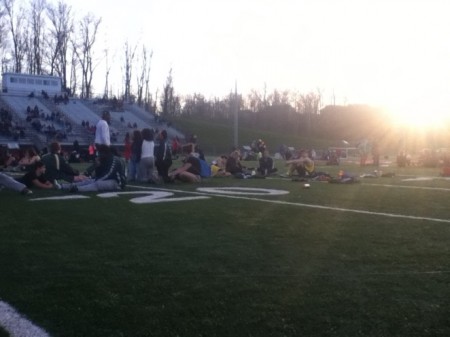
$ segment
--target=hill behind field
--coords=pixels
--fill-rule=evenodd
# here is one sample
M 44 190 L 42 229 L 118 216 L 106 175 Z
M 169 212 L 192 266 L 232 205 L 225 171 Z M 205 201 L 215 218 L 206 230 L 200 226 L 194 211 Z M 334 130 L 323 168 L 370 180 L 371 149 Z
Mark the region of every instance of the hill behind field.
M 212 155 L 219 155 L 223 153 L 229 153 L 234 145 L 234 128 L 233 121 L 220 121 L 203 120 L 186 117 L 178 117 L 171 120 L 174 124 L 188 136 L 191 134 L 197 135 L 199 144 L 205 153 Z M 322 149 L 339 145 L 339 141 L 333 140 L 327 140 L 311 137 L 305 134 L 290 134 L 258 129 L 249 127 L 239 126 L 238 131 L 238 142 L 239 146 L 246 145 L 250 145 L 253 140 L 258 139 L 264 140 L 268 147 L 270 152 L 274 153 L 278 151 L 279 146 L 283 144 L 297 148 L 309 148 Z

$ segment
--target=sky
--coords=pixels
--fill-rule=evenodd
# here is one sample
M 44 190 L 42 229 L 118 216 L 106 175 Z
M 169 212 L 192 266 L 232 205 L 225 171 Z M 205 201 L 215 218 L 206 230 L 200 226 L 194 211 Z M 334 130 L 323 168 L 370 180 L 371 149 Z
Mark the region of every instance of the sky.
M 111 74 L 110 82 L 117 83 L 117 91 L 121 85 L 125 40 L 132 45 L 146 45 L 153 53 L 150 80 L 151 91 L 161 90 L 171 68 L 175 92 L 181 95 L 201 93 L 206 97 L 224 97 L 236 88 L 244 97 L 253 89 L 259 91 L 288 90 L 303 93 L 320 90 L 324 104 L 366 104 L 387 109 L 395 113 L 399 120 L 407 118 L 413 123 L 439 123 L 450 115 L 450 21 L 448 15 L 450 5 L 447 0 L 146 0 L 65 0 L 79 17 L 91 12 L 102 19 L 98 39 L 99 43 L 97 56 L 101 59 L 97 72 L 104 74 L 106 69 L 104 51 L 108 48 L 108 64 L 117 70 Z M 94 86 L 99 93 L 103 91 L 104 79 L 100 78 Z

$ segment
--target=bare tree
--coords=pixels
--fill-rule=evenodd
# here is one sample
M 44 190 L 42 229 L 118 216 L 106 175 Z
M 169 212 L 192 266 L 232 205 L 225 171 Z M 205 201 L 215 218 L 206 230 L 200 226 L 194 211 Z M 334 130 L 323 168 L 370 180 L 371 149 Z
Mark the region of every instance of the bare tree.
M 107 49 L 104 50 L 105 54 L 105 62 L 106 66 L 105 83 L 104 93 L 103 97 L 108 99 L 109 95 L 108 93 L 109 89 L 109 76 L 111 68 L 111 67 L 109 64 L 108 54 L 109 50 Z
M 6 52 L 8 45 L 7 35 L 8 35 L 6 16 L 6 11 L 3 7 L 1 8 L 0 9 L 0 53 L 1 71 L 2 73 L 6 71 L 9 60 L 6 54 Z
M 25 59 L 24 72 L 32 74 L 34 73 L 35 66 L 34 61 L 33 42 L 32 31 L 32 27 L 30 21 L 27 20 L 27 27 L 24 32 L 25 54 Z
M 42 74 L 43 70 L 42 65 L 43 65 L 44 43 L 44 32 L 45 26 L 44 13 L 46 10 L 46 0 L 32 0 L 31 3 L 30 18 L 29 23 L 30 21 L 31 30 L 29 38 L 29 52 L 28 63 L 30 68 L 28 72 L 35 74 Z
M 64 88 L 68 87 L 67 82 L 68 52 L 70 39 L 73 32 L 73 20 L 71 12 L 71 7 L 60 0 L 55 7 L 51 5 L 47 7 L 48 11 L 47 11 L 51 26 L 49 30 L 49 34 L 47 39 L 48 61 L 51 75 L 59 75 L 62 79 L 62 84 Z
M 90 98 L 92 94 L 92 81 L 95 68 L 94 61 L 94 46 L 96 39 L 98 28 L 102 20 L 96 17 L 91 13 L 89 13 L 81 20 L 79 28 L 79 42 L 74 50 L 75 54 L 76 54 L 80 64 L 82 75 L 81 97 L 86 98 Z
M 150 54 L 144 44 L 143 46 L 140 72 L 139 76 L 137 78 L 137 102 L 140 107 L 147 103 L 149 88 L 149 84 L 150 64 L 153 53 L 151 51 Z M 144 89 L 145 91 L 145 98 L 144 95 Z
M 276 89 L 268 96 L 267 101 L 268 105 L 274 106 L 281 105 L 285 105 L 289 104 L 289 98 L 290 92 L 287 90 L 280 92 Z
M 253 112 L 256 112 L 263 109 L 265 105 L 263 98 L 263 96 L 259 92 L 254 89 L 247 95 L 247 100 L 249 105 L 249 109 Z
M 150 68 L 151 70 L 150 62 L 149 62 L 145 76 L 145 96 L 144 100 L 145 106 L 148 111 L 152 111 L 151 105 L 152 107 L 152 98 L 150 92 L 150 88 L 149 84 L 150 78 Z M 153 50 L 150 54 L 150 61 L 151 61 L 153 54 Z
M 9 25 L 9 29 L 11 33 L 13 44 L 12 54 L 14 63 L 14 72 L 18 73 L 22 72 L 23 63 L 26 53 L 25 28 L 24 24 L 25 20 L 24 10 L 20 9 L 18 14 L 15 13 L 15 0 L 3 0 L 2 3 L 3 3 Z
M 173 116 L 179 114 L 181 110 L 181 106 L 179 97 L 175 95 L 174 91 L 172 73 L 172 69 L 170 69 L 169 74 L 167 78 L 166 83 L 163 89 L 163 95 L 160 102 L 162 111 L 162 115 L 171 115 Z
M 321 99 L 321 93 L 319 89 L 318 92 L 311 92 L 307 94 L 303 94 L 299 95 L 299 98 L 297 102 L 296 107 L 300 113 L 304 114 L 306 119 L 307 127 L 307 132 L 312 132 L 315 126 L 315 121 L 319 112 L 320 105 Z
M 129 101 L 130 100 L 131 92 L 131 85 L 132 67 L 134 60 L 137 47 L 137 45 L 132 49 L 127 39 L 125 43 L 125 90 L 124 97 L 125 101 Z
M 77 57 L 75 52 L 71 52 L 71 60 L 70 77 L 70 81 L 69 94 L 72 96 L 76 94 L 78 85 L 78 75 L 77 77 L 78 71 L 78 62 Z M 74 42 L 72 40 L 72 50 L 76 50 L 76 46 L 74 46 Z

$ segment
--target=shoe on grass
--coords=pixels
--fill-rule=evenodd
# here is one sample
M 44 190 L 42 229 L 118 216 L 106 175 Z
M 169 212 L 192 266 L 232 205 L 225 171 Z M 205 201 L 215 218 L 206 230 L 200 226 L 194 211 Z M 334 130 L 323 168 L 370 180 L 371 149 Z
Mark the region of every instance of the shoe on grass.
M 61 184 L 59 184 L 59 182 L 55 179 L 53 182 L 54 188 L 58 190 L 61 190 L 62 188 Z
M 74 193 L 78 192 L 78 187 L 75 185 L 71 185 L 69 189 L 69 192 Z
M 21 192 L 22 195 L 30 195 L 34 193 L 29 189 L 27 188 L 24 188 Z

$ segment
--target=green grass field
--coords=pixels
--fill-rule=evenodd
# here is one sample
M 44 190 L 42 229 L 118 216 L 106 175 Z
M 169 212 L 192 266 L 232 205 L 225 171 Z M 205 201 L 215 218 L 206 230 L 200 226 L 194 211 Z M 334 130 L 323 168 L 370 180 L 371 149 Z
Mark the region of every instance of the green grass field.
M 397 174 L 391 178 L 365 178 L 359 183 L 349 185 L 311 182 L 311 189 L 303 189 L 303 183 L 277 177 L 270 179 L 211 178 L 198 185 L 131 185 L 121 196 L 85 194 L 83 199 L 65 200 L 68 195 L 59 191 L 36 191 L 30 198 L 5 190 L 1 190 L 0 255 L 0 300 L 12 306 L 22 315 L 53 337 L 228 336 L 450 336 L 450 209 L 449 205 L 450 181 L 438 177 L 438 169 L 401 168 L 383 168 Z M 335 174 L 342 168 L 357 174 L 372 170 L 349 165 L 342 167 L 321 167 L 317 169 Z M 173 193 L 156 202 L 155 195 L 161 192 Z M 433 180 L 411 180 L 415 177 L 433 177 Z M 0 328 L 0 337 L 9 335 Z M 272 190 L 287 191 L 276 195 Z

